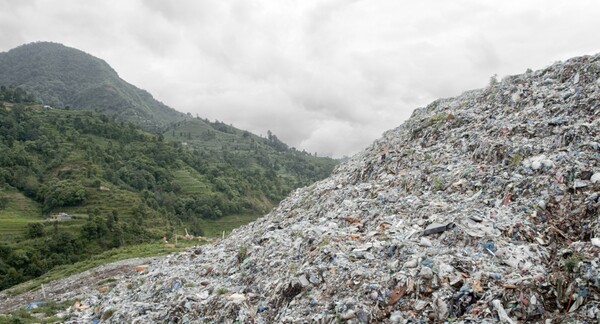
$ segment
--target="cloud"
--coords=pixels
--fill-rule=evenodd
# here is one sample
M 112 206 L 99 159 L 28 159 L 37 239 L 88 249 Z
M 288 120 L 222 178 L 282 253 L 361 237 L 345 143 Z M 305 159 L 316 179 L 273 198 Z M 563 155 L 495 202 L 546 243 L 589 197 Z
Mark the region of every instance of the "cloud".
M 541 68 L 555 61 L 578 55 L 591 54 L 600 50 L 595 33 L 599 28 L 600 3 L 590 0 L 573 3 L 558 1 L 526 1 L 509 0 L 494 3 L 471 0 L 444 2 L 429 0 L 414 2 L 386 0 L 276 0 L 187 0 L 175 1 L 141 0 L 107 1 L 43 0 L 17 1 L 0 0 L 0 50 L 7 50 L 23 43 L 40 40 L 51 40 L 84 50 L 107 61 L 126 80 L 154 94 L 158 99 L 179 110 L 222 121 L 262 135 L 270 130 L 289 145 L 312 152 L 337 156 L 352 154 L 365 147 L 386 130 L 397 126 L 411 115 L 412 110 L 437 98 L 457 95 L 466 90 L 485 86 L 492 74 L 504 75 L 524 72 L 528 68 Z

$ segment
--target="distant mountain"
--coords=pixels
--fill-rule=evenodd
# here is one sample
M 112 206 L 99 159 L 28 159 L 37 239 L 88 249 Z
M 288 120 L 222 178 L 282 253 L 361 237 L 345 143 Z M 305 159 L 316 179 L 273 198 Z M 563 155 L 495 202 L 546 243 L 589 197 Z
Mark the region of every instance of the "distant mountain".
M 185 115 L 154 99 L 151 94 L 126 82 L 104 61 L 77 49 L 71 48 L 58 43 L 42 42 L 36 42 L 17 47 L 7 52 L 0 53 L 0 85 L 9 86 L 17 86 L 31 93 L 44 104 L 56 107 L 71 107 L 79 109 L 98 110 L 108 115 L 115 116 L 121 120 L 132 122 L 148 130 L 155 130 L 172 122 L 185 119 Z

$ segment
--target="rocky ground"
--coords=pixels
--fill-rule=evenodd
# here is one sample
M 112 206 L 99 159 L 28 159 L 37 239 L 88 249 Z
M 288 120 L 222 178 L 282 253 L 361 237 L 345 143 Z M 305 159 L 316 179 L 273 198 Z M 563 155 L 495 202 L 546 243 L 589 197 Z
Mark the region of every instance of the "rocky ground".
M 599 322 L 600 314 L 600 55 L 572 59 L 535 72 L 509 77 L 484 89 L 467 92 L 458 97 L 438 100 L 424 108 L 417 109 L 406 123 L 385 133 L 382 138 L 338 168 L 330 178 L 294 192 L 271 213 L 239 229 L 219 243 L 152 260 L 143 272 L 117 276 L 118 281 L 106 291 L 86 290 L 73 297 L 81 302 L 64 313 L 66 322 L 128 322 L 301 323 L 305 322 L 398 323 L 434 321 L 471 322 Z

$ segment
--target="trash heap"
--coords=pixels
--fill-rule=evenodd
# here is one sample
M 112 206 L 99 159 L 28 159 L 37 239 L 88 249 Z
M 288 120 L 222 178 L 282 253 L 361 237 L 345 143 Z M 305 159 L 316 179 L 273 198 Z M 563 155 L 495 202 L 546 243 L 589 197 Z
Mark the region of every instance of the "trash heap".
M 107 291 L 80 295 L 78 306 L 69 308 L 70 321 L 142 322 L 289 323 L 301 322 L 398 323 L 434 321 L 473 322 L 600 322 L 600 55 L 575 58 L 538 71 L 511 76 L 480 90 L 469 91 L 455 98 L 437 100 L 426 107 L 417 109 L 409 120 L 336 169 L 329 179 L 295 191 L 267 216 L 238 229 L 221 242 L 158 259 L 141 272 L 132 271 Z

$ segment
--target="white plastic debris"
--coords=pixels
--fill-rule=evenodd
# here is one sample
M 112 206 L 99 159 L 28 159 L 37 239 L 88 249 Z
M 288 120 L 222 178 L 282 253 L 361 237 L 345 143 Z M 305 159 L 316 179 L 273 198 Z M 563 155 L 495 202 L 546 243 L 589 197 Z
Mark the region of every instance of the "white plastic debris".
M 516 322 L 511 319 L 506 312 L 500 301 L 496 299 L 492 301 L 493 305 L 498 314 L 499 318 L 502 323 L 516 324 Z
M 246 297 L 242 294 L 236 293 L 234 293 L 226 297 L 226 299 L 235 303 L 240 303 L 246 300 Z

